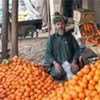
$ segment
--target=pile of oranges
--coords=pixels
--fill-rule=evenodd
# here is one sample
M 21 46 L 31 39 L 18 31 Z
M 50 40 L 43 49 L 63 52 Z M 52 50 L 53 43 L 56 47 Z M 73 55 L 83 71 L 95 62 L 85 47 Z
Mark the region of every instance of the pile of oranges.
M 1 63 L 0 66 L 0 100 L 40 100 L 44 97 L 51 93 L 52 90 L 56 88 L 56 83 L 51 76 L 50 76 L 46 73 L 44 71 L 43 67 L 33 63 L 34 62 L 28 62 L 28 60 L 22 59 L 16 56 L 11 59 L 9 64 L 7 64 Z
M 99 44 L 100 46 L 100 36 L 93 36 L 95 37 L 90 37 L 86 38 L 86 44 L 93 44 L 98 46 Z
M 56 83 L 52 77 L 48 74 L 45 72 L 43 67 L 39 65 L 24 59 L 20 58 L 17 56 L 16 56 L 11 59 L 9 64 L 1 63 L 0 66 L 0 100 L 100 100 L 100 60 L 96 62 L 96 63 L 89 66 L 90 65 L 85 65 L 83 69 L 76 74 L 78 75 L 74 75 L 70 81 L 63 83 Z
M 80 30 L 82 37 L 85 37 L 86 39 L 86 44 L 92 44 L 99 45 L 100 43 L 100 31 L 96 29 L 95 25 L 92 23 L 86 23 L 88 24 L 83 24 L 80 26 Z
M 99 61 L 94 64 L 90 66 L 89 65 L 85 65 L 83 69 L 76 74 L 78 75 L 73 76 L 71 80 L 67 82 L 58 84 L 58 88 L 57 86 L 56 90 L 52 91 L 52 92 L 48 97 L 43 99 L 44 100 L 100 100 L 100 61 Z
M 82 36 L 86 37 L 92 35 L 97 35 L 97 30 L 94 24 L 92 23 L 86 23 L 88 24 L 84 24 L 80 25 L 80 31 L 82 34 Z
M 61 83 L 59 84 L 55 91 L 51 91 L 53 92 L 48 96 L 48 99 L 46 98 L 42 99 L 44 100 L 100 100 L 100 61 L 99 61 L 94 64 L 90 66 L 89 65 L 85 65 L 83 69 L 76 74 L 78 75 L 73 76 L 71 80 L 67 82 L 63 83 L 65 84 Z

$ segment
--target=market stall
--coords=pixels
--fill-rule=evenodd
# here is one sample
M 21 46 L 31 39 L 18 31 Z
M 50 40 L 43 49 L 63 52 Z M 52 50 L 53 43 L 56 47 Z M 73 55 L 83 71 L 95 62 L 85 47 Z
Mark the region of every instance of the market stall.
M 90 10 L 80 9 L 79 10 L 75 10 L 74 13 L 74 20 L 76 25 L 76 29 L 75 30 L 77 34 L 78 38 L 81 37 L 85 38 L 86 42 L 86 45 L 90 48 L 99 56 L 100 56 L 100 30 L 98 30 L 95 22 L 95 12 Z

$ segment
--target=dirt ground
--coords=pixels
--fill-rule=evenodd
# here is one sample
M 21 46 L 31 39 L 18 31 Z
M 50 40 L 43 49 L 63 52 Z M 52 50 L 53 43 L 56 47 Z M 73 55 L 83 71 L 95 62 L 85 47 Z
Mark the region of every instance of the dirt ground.
M 31 38 L 27 38 L 25 39 L 19 39 L 18 41 L 19 55 L 20 57 L 33 61 L 37 63 L 43 63 L 44 56 L 45 52 L 45 47 L 47 38 L 39 38 L 35 39 Z

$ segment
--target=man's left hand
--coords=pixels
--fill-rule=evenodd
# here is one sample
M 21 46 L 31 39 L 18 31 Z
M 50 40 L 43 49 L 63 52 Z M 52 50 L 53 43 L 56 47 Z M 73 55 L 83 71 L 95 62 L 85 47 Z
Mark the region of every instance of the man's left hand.
M 71 71 L 75 74 L 79 71 L 79 67 L 74 59 L 71 66 Z

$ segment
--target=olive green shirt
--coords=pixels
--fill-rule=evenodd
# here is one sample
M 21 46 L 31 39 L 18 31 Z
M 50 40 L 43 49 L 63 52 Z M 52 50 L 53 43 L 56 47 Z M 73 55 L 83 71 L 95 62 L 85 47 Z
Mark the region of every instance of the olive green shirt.
M 54 60 L 60 63 L 61 64 L 65 61 L 69 59 L 70 58 L 69 62 L 72 62 L 73 59 L 77 59 L 79 56 L 79 47 L 77 42 L 74 37 L 70 32 L 70 34 L 66 33 L 64 34 L 69 34 L 67 36 L 63 35 L 58 35 L 60 34 L 56 33 L 54 34 L 48 38 L 46 46 L 45 59 L 46 62 L 50 64 L 52 64 Z M 55 39 L 50 37 L 52 37 L 52 36 L 56 38 L 57 42 L 57 43 L 59 46 L 57 48 L 56 47 L 56 46 L 57 45 L 53 46 L 52 39 Z M 54 48 L 55 48 L 58 49 L 55 51 L 57 52 L 57 56 L 55 58 L 54 53 L 53 47 Z

